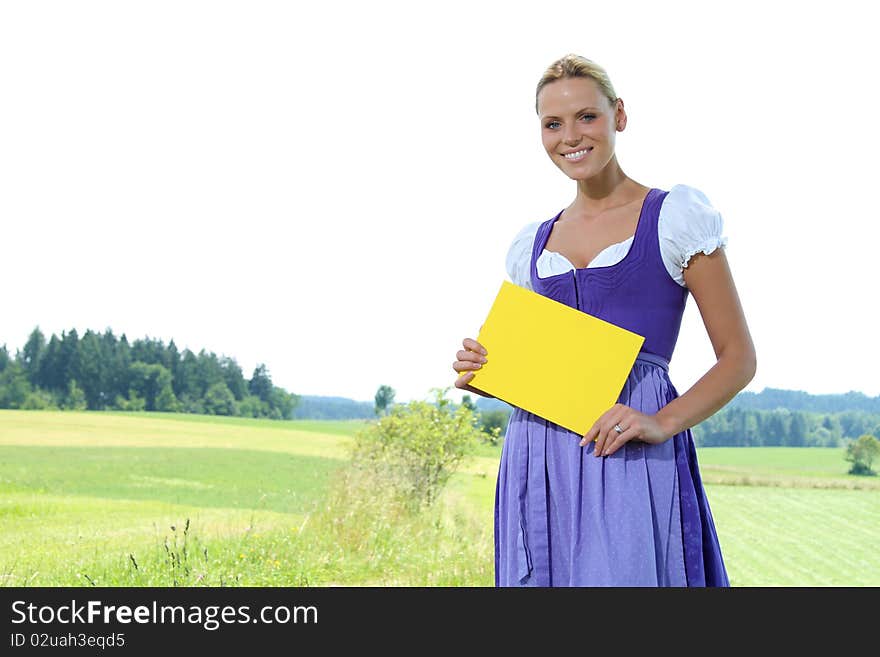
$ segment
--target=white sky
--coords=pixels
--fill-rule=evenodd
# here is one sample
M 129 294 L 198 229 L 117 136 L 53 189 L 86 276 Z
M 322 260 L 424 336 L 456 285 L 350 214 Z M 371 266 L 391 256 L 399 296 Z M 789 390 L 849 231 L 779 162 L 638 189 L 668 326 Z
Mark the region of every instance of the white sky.
M 510 241 L 524 224 L 549 218 L 573 199 L 575 187 L 543 154 L 534 108 L 534 86 L 547 64 L 571 51 L 605 66 L 629 113 L 628 128 L 616 138 L 623 170 L 640 183 L 665 189 L 682 182 L 703 190 L 725 219 L 729 259 L 758 352 L 759 371 L 747 390 L 780 387 L 823 394 L 855 390 L 878 396 L 878 213 L 875 199 L 880 103 L 875 75 L 880 54 L 867 3 L 741 2 L 547 3 L 481 2 L 114 2 L 4 2 L 0 7 L 0 280 L 0 342 L 19 349 L 36 324 L 48 335 L 73 327 L 159 338 L 237 358 L 248 377 L 257 362 L 266 362 L 275 383 L 294 392 L 371 400 L 380 383 L 395 387 L 398 401 L 426 398 L 431 388 L 453 384 L 452 361 L 463 337 L 475 336 L 505 274 L 504 259 Z M 692 297 L 670 369 L 674 384 L 683 393 L 714 363 L 714 354 Z

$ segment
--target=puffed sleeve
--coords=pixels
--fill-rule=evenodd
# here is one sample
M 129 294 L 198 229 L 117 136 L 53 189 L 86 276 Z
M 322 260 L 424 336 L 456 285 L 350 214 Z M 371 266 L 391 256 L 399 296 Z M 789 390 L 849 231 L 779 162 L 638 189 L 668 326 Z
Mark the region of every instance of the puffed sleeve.
M 675 185 L 670 190 L 662 204 L 658 220 L 658 235 L 661 253 L 665 267 L 672 278 L 682 287 L 686 287 L 683 274 L 693 256 L 698 253 L 711 254 L 715 249 L 727 246 L 727 239 L 723 234 L 723 220 L 721 214 L 712 205 L 706 196 L 698 189 L 685 185 Z
M 506 259 L 506 268 L 508 275 L 513 283 L 531 290 L 532 289 L 530 271 L 531 255 L 534 241 L 540 222 L 534 222 L 524 227 L 516 236 L 510 246 Z

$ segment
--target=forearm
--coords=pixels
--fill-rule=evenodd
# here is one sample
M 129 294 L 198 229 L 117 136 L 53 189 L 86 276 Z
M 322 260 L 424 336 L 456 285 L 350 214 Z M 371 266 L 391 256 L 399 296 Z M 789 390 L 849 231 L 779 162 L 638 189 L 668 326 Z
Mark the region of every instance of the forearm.
M 754 349 L 749 346 L 736 349 L 728 349 L 718 357 L 717 363 L 687 391 L 658 411 L 655 416 L 670 437 L 689 429 L 714 414 L 726 404 L 751 381 L 755 373 L 756 361 Z

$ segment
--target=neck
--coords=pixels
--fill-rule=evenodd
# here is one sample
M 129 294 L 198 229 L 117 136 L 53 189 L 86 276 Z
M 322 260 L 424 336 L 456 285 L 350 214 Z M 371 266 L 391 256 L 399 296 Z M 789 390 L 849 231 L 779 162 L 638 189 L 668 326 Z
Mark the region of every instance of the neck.
M 585 180 L 577 180 L 577 195 L 572 206 L 593 212 L 599 212 L 611 206 L 617 205 L 621 194 L 625 195 L 629 187 L 636 185 L 622 170 L 618 163 L 615 155 L 604 169 L 597 175 Z

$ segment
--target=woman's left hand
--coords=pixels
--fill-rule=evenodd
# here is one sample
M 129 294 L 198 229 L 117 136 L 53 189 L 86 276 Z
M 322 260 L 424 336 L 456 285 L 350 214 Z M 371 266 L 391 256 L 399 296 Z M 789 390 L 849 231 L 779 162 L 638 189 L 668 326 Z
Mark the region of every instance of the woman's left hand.
M 582 447 L 595 440 L 594 456 L 610 456 L 630 440 L 636 440 L 648 443 L 657 444 L 664 442 L 672 436 L 655 415 L 647 415 L 623 404 L 617 403 L 602 415 L 586 433 L 580 443 Z M 616 425 L 624 431 L 619 432 L 615 429 Z

